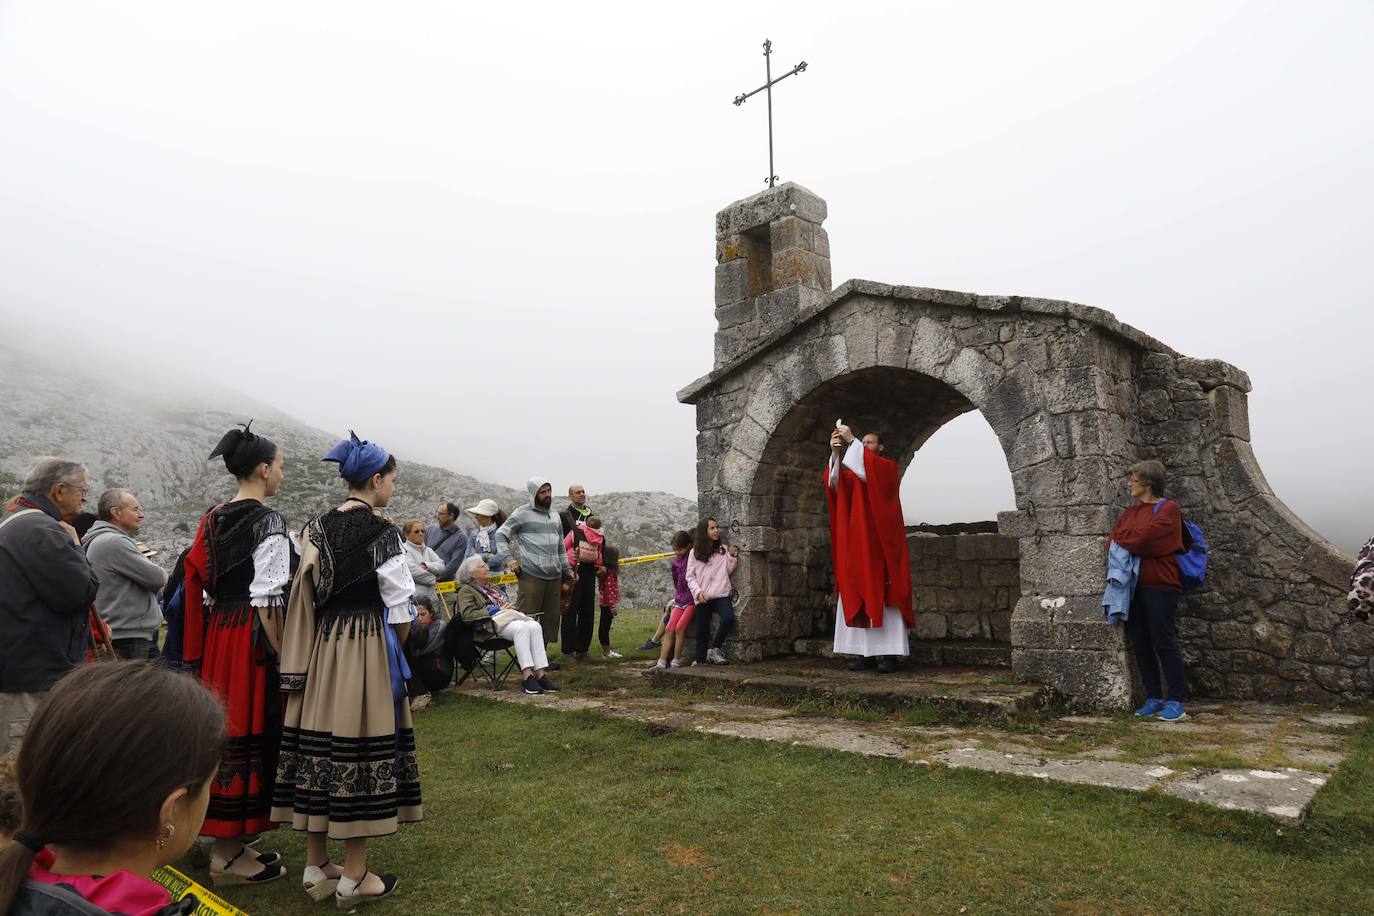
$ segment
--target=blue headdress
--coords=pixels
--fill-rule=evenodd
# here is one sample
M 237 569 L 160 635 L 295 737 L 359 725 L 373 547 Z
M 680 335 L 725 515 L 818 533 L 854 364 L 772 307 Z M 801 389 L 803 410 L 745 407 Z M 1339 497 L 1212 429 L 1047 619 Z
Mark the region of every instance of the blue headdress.
M 339 463 L 339 475 L 355 487 L 365 485 L 368 479 L 385 467 L 391 456 L 382 446 L 365 440 L 360 440 L 351 429 L 350 438 L 341 440 L 320 460 Z

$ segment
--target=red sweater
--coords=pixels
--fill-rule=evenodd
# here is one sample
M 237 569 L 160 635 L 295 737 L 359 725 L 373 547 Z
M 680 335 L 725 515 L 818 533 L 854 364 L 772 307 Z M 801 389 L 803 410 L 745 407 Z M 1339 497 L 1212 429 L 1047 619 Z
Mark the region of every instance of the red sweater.
M 1138 503 L 1126 509 L 1118 520 L 1110 535 L 1111 539 L 1141 559 L 1137 587 L 1165 589 L 1181 592 L 1181 579 L 1175 554 L 1183 550 L 1181 514 L 1177 501 L 1169 499 L 1160 503 L 1157 513 L 1153 504 Z

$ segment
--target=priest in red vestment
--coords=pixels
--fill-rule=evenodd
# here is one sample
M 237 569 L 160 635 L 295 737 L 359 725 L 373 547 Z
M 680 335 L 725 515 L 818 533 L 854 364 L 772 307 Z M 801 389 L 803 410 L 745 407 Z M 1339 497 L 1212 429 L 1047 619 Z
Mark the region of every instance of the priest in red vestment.
M 885 457 L 881 435 L 871 432 L 858 441 L 848 426 L 838 425 L 830 440 L 832 452 L 825 478 L 829 507 L 832 554 L 838 597 L 834 650 L 837 655 L 858 655 L 850 670 L 876 669 L 884 673 L 895 670 L 897 657 L 909 655 L 908 629 L 914 625 L 910 564 L 904 520 L 899 497 L 900 475 L 897 463 Z

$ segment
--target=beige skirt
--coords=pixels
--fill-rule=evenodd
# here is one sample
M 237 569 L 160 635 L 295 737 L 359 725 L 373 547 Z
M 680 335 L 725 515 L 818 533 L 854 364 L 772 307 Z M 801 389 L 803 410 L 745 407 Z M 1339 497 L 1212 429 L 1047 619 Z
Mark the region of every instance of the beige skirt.
M 360 626 L 358 620 L 336 620 L 327 632 L 317 634 L 303 689 L 288 692 L 271 818 L 299 830 L 328 834 L 333 840 L 394 834 L 400 824 L 423 819 L 415 741 L 408 701 L 393 698 L 384 626 L 379 615 Z

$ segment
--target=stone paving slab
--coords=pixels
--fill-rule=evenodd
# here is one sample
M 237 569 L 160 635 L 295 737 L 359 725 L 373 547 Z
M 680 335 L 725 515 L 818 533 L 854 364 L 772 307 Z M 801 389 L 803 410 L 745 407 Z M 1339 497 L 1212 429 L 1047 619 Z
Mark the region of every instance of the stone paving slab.
M 1326 781 L 1326 777 L 1301 770 L 1286 768 L 1280 771 L 1255 770 L 1193 770 L 1163 784 L 1162 791 L 1171 796 L 1230 810 L 1242 810 L 1265 815 L 1287 825 L 1301 824 L 1315 794 Z
M 939 752 L 935 756 L 936 760 L 952 768 L 965 768 L 997 773 L 1011 774 L 1033 778 L 1143 792 L 1157 786 L 1162 778 L 1174 775 L 1174 771 L 1167 767 L 1109 761 L 1082 759 L 1057 759 L 977 748 L 966 747 Z

